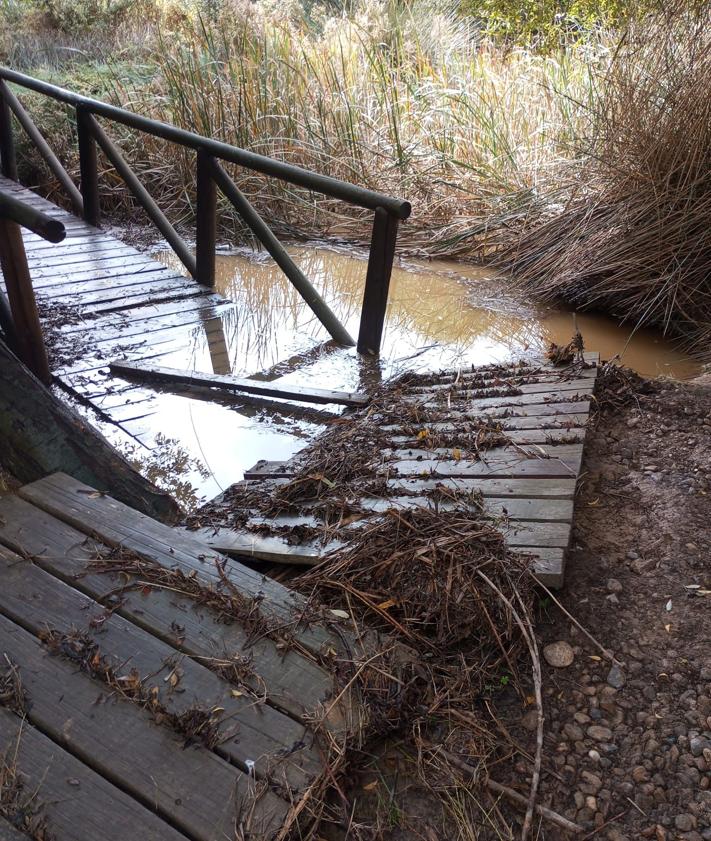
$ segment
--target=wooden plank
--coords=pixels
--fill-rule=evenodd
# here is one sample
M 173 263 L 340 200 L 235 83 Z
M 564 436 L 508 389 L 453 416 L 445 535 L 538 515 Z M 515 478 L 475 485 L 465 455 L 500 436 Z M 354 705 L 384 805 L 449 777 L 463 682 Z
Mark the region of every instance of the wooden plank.
M 392 462 L 383 467 L 380 474 L 389 475 L 441 478 L 477 478 L 483 481 L 489 478 L 502 479 L 536 479 L 577 478 L 581 458 L 561 459 L 537 459 L 515 458 L 513 454 L 509 462 L 502 460 L 492 463 L 429 459 L 416 460 L 403 458 Z
M 575 427 L 571 428 L 516 430 L 507 430 L 503 433 L 511 442 L 520 446 L 544 445 L 552 449 L 572 443 L 584 443 L 585 428 Z M 421 428 L 415 431 L 409 430 L 409 434 L 394 434 L 390 439 L 391 443 L 401 449 L 412 447 L 425 451 L 427 440 L 418 439 L 417 436 L 422 429 L 426 429 L 436 441 L 437 434 L 446 433 L 461 448 L 465 448 L 469 442 L 476 441 L 477 428 L 464 423 L 460 426 L 446 423 L 436 423 L 432 424 L 423 424 Z M 404 431 L 402 427 L 392 427 L 393 432 Z M 381 427 L 381 431 L 385 431 L 385 427 Z
M 256 775 L 301 791 L 323 771 L 320 760 L 304 725 L 246 695 L 235 697 L 231 684 L 207 668 L 92 600 L 39 567 L 4 549 L 0 553 L 0 576 L 4 584 L 0 596 L 0 612 L 36 636 L 50 628 L 64 633 L 78 630 L 94 637 L 104 656 L 127 674 L 134 669 L 159 701 L 170 713 L 183 714 L 197 706 L 202 709 L 222 708 L 219 730 L 221 740 L 214 750 L 249 773 L 252 762 Z M 179 691 L 174 691 L 169 681 L 176 669 L 180 672 Z
M 281 619 L 294 628 L 295 635 L 304 647 L 317 653 L 331 649 L 343 651 L 343 636 L 315 623 L 302 627 L 302 622 L 307 603 L 304 597 L 234 561 L 216 554 L 212 557 L 205 553 L 205 547 L 194 539 L 144 516 L 108 496 L 97 496 L 93 489 L 61 472 L 20 488 L 19 495 L 78 529 L 112 546 L 119 546 L 169 568 L 176 566 L 187 574 L 195 573 L 198 579 L 212 585 L 222 580 L 215 566 L 216 560 L 223 564 L 224 573 L 238 592 L 246 598 L 256 599 L 263 614 Z
M 517 479 L 445 477 L 428 476 L 426 479 L 419 476 L 399 476 L 387 478 L 387 485 L 396 492 L 403 491 L 421 493 L 430 491 L 438 484 L 453 489 L 464 491 L 478 491 L 486 498 L 521 498 L 544 499 L 550 498 L 561 499 L 573 499 L 576 485 L 575 477 L 554 479 L 545 478 L 535 479 Z
M 410 392 L 410 393 L 424 396 L 433 396 L 437 399 L 467 399 L 486 398 L 497 399 L 496 395 L 483 393 L 489 391 L 493 392 L 500 391 L 502 397 L 510 396 L 514 397 L 517 395 L 507 395 L 506 392 L 514 389 L 524 395 L 566 392 L 571 392 L 591 394 L 595 386 L 595 378 L 568 380 L 558 380 L 551 377 L 542 382 L 509 385 L 505 384 L 490 386 L 467 388 L 466 383 L 460 384 L 454 389 L 450 386 L 442 389 L 430 389 L 420 392 Z
M 119 313 L 105 316 L 92 320 L 92 332 L 96 339 L 96 345 L 103 346 L 138 335 L 145 336 L 150 330 L 152 340 L 154 332 L 190 324 L 203 324 L 205 320 L 215 317 L 231 309 L 235 309 L 235 305 L 215 294 L 203 296 L 198 302 L 185 304 L 169 304 L 136 308 L 130 318 Z M 87 331 L 84 324 L 67 324 L 59 327 L 59 333 L 64 336 Z
M 4 818 L 5 817 L 0 816 L 0 841 L 30 841 L 30 837 L 17 829 Z
M 567 368 L 556 371 L 534 367 L 522 367 L 511 369 L 505 369 L 498 373 L 477 369 L 465 372 L 444 372 L 439 375 L 434 374 L 429 382 L 419 385 L 417 381 L 406 386 L 408 391 L 414 393 L 427 393 L 451 390 L 456 391 L 468 391 L 468 385 L 471 389 L 504 387 L 509 386 L 523 389 L 525 385 L 535 388 L 547 383 L 554 384 L 594 380 L 597 376 L 599 368 L 577 369 L 569 373 Z M 522 378 L 528 382 L 521 383 Z
M 108 782 L 36 729 L 6 709 L 0 707 L 0 747 L 5 763 L 16 768 L 23 776 L 26 792 L 36 792 L 35 801 L 46 817 L 48 828 L 54 841 L 126 841 L 129 837 L 146 841 L 185 841 L 185 836 L 173 828 L 120 789 Z
M 591 395 L 591 389 L 577 389 L 573 391 L 548 391 L 539 393 L 483 398 L 472 398 L 464 397 L 460 400 L 457 392 L 446 392 L 454 398 L 448 402 L 443 395 L 434 400 L 428 399 L 415 395 L 410 397 L 406 396 L 399 398 L 408 404 L 420 406 L 424 408 L 441 408 L 445 405 L 460 409 L 462 403 L 466 404 L 467 411 L 480 411 L 492 408 L 527 406 L 533 404 L 552 404 L 573 402 L 579 399 L 587 402 Z
M 234 392 L 238 392 L 322 404 L 336 404 L 361 407 L 367 405 L 370 399 L 368 395 L 352 392 L 344 392 L 273 382 L 266 384 L 258 381 L 229 376 L 209 374 L 175 369 L 141 363 L 112 362 L 109 367 L 114 374 L 131 378 L 139 378 L 141 381 L 182 384 L 193 386 L 201 386 Z
M 585 425 L 591 405 L 588 401 L 536 403 L 521 405 L 503 405 L 497 404 L 489 406 L 474 405 L 474 400 L 467 407 L 465 411 L 451 410 L 447 412 L 448 419 L 454 422 L 460 419 L 470 419 L 484 416 L 506 418 L 507 426 L 512 418 L 531 417 L 539 420 L 534 426 L 541 427 L 540 417 L 560 416 L 557 420 L 562 423 L 568 421 L 567 415 L 575 416 L 575 425 Z M 518 426 L 514 428 L 527 428 Z
M 170 271 L 164 266 L 159 264 L 151 264 L 140 258 L 128 258 L 113 265 L 105 263 L 99 263 L 93 266 L 81 267 L 75 267 L 70 271 L 62 271 L 60 267 L 32 268 L 33 281 L 38 289 L 57 284 L 62 284 L 74 281 L 86 281 L 110 277 L 117 277 Z
M 409 450 L 385 451 L 384 455 L 391 459 L 380 465 L 373 464 L 374 475 L 397 473 L 401 475 L 426 475 L 436 477 L 476 476 L 482 478 L 489 476 L 500 478 L 550 478 L 575 476 L 580 468 L 582 456 L 582 445 L 550 447 L 550 457 L 531 457 L 514 449 L 499 448 L 489 451 L 481 461 L 469 461 L 464 457 L 458 460 L 453 459 L 451 450 Z M 244 472 L 244 478 L 250 480 L 292 477 L 299 471 L 298 459 L 287 462 L 276 462 L 261 460 Z
M 336 691 L 333 677 L 315 663 L 289 647 L 280 649 L 268 638 L 254 639 L 239 623 L 226 621 L 208 609 L 201 608 L 188 598 L 159 588 L 138 592 L 128 589 L 117 606 L 114 593 L 127 580 L 108 573 L 93 573 L 87 570 L 87 563 L 101 552 L 102 546 L 81 532 L 16 496 L 0 496 L 0 542 L 12 550 L 29 556 L 40 566 L 95 600 L 111 606 L 120 615 L 177 649 L 190 655 L 199 661 L 252 659 L 252 667 L 243 676 L 245 686 L 259 693 L 265 692 L 268 703 L 304 721 L 317 719 Z M 346 724 L 342 717 L 346 712 L 339 706 L 332 710 L 326 722 L 332 729 L 342 729 Z
M 134 290 L 148 289 L 179 288 L 196 288 L 196 284 L 186 282 L 185 278 L 166 269 L 164 272 L 154 272 L 123 275 L 113 278 L 104 278 L 83 282 L 54 283 L 41 289 L 42 297 L 46 300 L 50 300 L 67 297 L 71 299 L 87 300 L 87 296 L 102 295 L 127 295 L 135 294 Z M 197 286 L 197 290 L 204 287 Z
M 200 745 L 184 750 L 184 740 L 168 728 L 156 725 L 150 712 L 125 699 L 108 700 L 106 686 L 77 669 L 77 665 L 57 656 L 51 656 L 34 636 L 0 615 L 0 652 L 19 667 L 23 688 L 29 700 L 27 716 L 30 723 L 97 773 L 132 796 L 148 809 L 197 841 L 234 838 L 234 827 L 249 819 L 250 811 L 254 809 L 254 828 L 260 830 L 259 837 L 272 837 L 283 823 L 289 807 L 286 801 L 267 789 L 258 801 L 255 795 L 255 786 L 248 776 Z
M 564 579 L 565 559 L 565 550 L 560 548 L 518 548 L 518 552 L 529 554 L 533 557 L 533 567 L 536 578 L 542 583 L 548 587 L 555 589 L 562 587 Z
M 262 561 L 308 566 L 312 566 L 320 562 L 328 552 L 342 548 L 356 523 L 339 529 L 338 538 L 324 544 L 317 542 L 309 542 L 302 545 L 290 545 L 287 540 L 277 537 L 260 537 L 248 531 L 222 527 L 206 527 L 190 532 L 207 545 L 220 552 Z M 570 523 L 512 521 L 507 524 L 499 524 L 510 546 L 542 546 L 567 547 L 570 533 Z
M 107 261 L 121 259 L 140 257 L 147 262 L 152 262 L 146 255 L 142 255 L 134 249 L 115 240 L 114 242 L 101 247 L 94 243 L 79 244 L 70 240 L 57 245 L 53 250 L 30 251 L 32 268 L 37 270 L 50 267 L 68 267 L 67 271 L 72 271 L 71 266 L 77 265 L 80 271 L 83 264 L 87 264 L 90 268 L 95 264 L 102 264 Z

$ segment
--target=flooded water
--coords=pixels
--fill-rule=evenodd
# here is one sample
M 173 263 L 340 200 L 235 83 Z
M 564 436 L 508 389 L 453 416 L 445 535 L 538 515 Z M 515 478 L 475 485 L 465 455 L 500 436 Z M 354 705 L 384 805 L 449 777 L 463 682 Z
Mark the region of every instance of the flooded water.
M 570 312 L 541 310 L 515 297 L 505 282 L 486 269 L 441 261 L 400 265 L 393 270 L 381 360 L 364 360 L 354 350 L 336 347 L 301 298 L 267 255 L 244 251 L 218 254 L 216 289 L 237 305 L 230 312 L 205 322 L 203 332 L 195 337 L 192 365 L 196 371 L 249 376 L 264 371 L 264 378 L 325 388 L 357 390 L 410 368 L 419 371 L 501 361 L 545 350 L 550 342 L 567 344 L 574 330 Z M 290 417 L 248 406 L 226 408 L 218 403 L 164 395 L 158 430 L 166 438 L 179 440 L 206 469 L 200 475 L 191 469 L 190 480 L 207 497 L 243 477 L 242 472 L 261 458 L 276 460 L 288 458 L 320 427 L 318 409 L 303 417 Z M 599 351 L 603 360 L 618 355 L 626 365 L 647 376 L 663 375 L 686 379 L 699 373 L 697 365 L 654 330 L 636 330 L 600 315 L 582 314 L 577 319 L 587 349 Z M 290 248 L 293 257 L 352 335 L 357 337 L 366 267 L 365 253 L 322 246 Z M 172 252 L 160 251 L 154 256 L 176 269 L 181 269 Z

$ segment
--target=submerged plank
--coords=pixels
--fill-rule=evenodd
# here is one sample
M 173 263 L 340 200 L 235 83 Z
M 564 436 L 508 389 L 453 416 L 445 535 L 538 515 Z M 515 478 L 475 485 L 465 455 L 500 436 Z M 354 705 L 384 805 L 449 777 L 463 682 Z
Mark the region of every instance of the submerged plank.
M 29 699 L 27 714 L 30 723 L 110 782 L 118 786 L 148 808 L 197 841 L 233 841 L 235 828 L 251 821 L 251 829 L 264 839 L 273 836 L 282 824 L 289 808 L 287 802 L 267 789 L 257 798 L 254 782 L 245 774 L 202 746 L 184 747 L 184 738 L 164 726 L 156 726 L 152 714 L 128 700 L 108 697 L 107 686 L 78 670 L 74 663 L 50 654 L 36 638 L 0 614 L 0 651 L 19 668 L 23 688 Z
M 131 378 L 137 378 L 145 382 L 171 383 L 206 387 L 233 392 L 243 392 L 251 394 L 323 404 L 337 404 L 362 407 L 369 403 L 368 395 L 352 392 L 345 392 L 272 382 L 268 384 L 253 380 L 223 375 L 213 375 L 197 372 L 180 370 L 143 363 L 112 362 L 109 367 L 114 374 Z

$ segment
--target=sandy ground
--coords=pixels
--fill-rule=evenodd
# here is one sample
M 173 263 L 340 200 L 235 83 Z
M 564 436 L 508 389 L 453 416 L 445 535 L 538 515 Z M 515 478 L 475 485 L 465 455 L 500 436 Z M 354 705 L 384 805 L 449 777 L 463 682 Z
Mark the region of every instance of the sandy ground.
M 711 467 L 711 384 L 635 380 L 630 391 L 608 392 L 586 446 L 585 473 L 576 504 L 576 524 L 561 603 L 618 662 L 614 664 L 555 607 L 543 611 L 538 631 L 542 645 L 562 640 L 573 646 L 574 662 L 566 668 L 553 668 L 544 663 L 546 730 L 541 802 L 583 826 L 594 837 L 620 841 L 642 838 L 705 841 L 711 839 Z M 547 822 L 538 837 L 552 839 L 570 836 Z M 522 740 L 532 718 L 524 714 L 519 723 Z M 517 766 L 525 777 L 528 768 Z

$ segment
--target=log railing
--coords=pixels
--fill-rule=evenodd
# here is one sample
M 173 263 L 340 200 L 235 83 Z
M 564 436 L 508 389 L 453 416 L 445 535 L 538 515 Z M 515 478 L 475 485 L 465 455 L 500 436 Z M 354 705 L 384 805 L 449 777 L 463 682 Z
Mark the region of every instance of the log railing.
M 50 384 L 51 375 L 21 230 L 22 226 L 52 243 L 62 242 L 66 234 L 63 224 L 15 198 L 0 192 L 0 263 L 7 293 L 7 299 L 0 291 L 0 322 L 8 343 L 28 368 L 45 384 Z
M 380 349 L 399 222 L 409 217 L 411 208 L 408 202 L 322 175 L 151 119 L 112 105 L 89 98 L 0 66 L 0 162 L 3 175 L 17 181 L 17 169 L 12 125 L 13 114 L 70 197 L 74 211 L 92 225 L 100 225 L 97 147 L 101 150 L 191 275 L 201 284 L 215 286 L 215 268 L 217 188 L 222 192 L 298 291 L 335 341 L 347 347 L 356 343 L 268 226 L 224 169 L 222 163 L 231 163 L 345 202 L 373 211 L 374 217 L 357 346 L 359 352 L 377 355 Z M 196 247 L 194 255 L 155 202 L 96 118 L 115 122 L 194 150 L 196 154 Z M 80 188 L 76 186 L 51 149 L 8 83 L 45 95 L 73 107 L 75 111 L 80 163 Z

